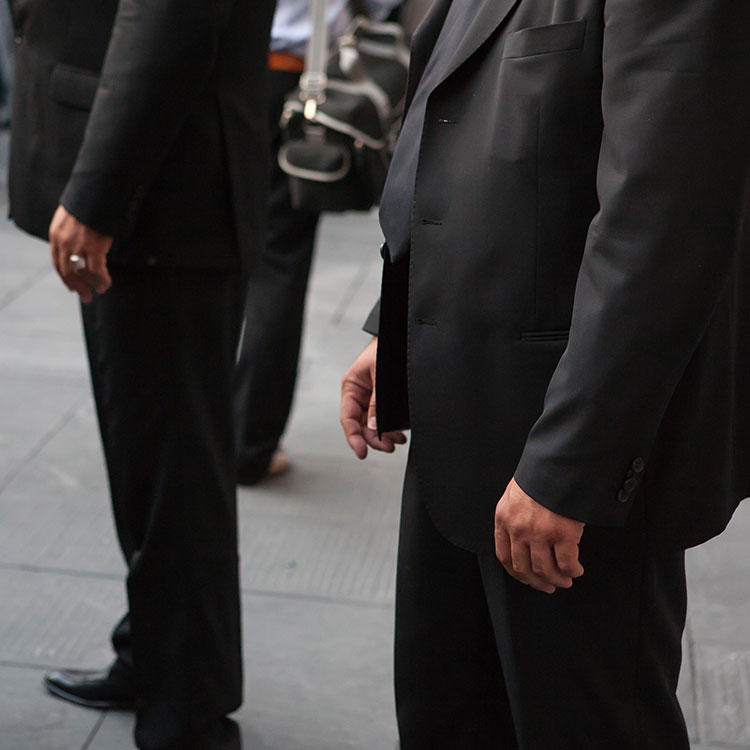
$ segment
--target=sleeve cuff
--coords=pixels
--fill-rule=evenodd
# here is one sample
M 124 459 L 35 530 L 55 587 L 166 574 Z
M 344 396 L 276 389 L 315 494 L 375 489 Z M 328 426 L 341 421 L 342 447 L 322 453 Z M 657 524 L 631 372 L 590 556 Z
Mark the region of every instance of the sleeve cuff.
M 363 330 L 375 336 L 378 336 L 379 329 L 380 309 L 380 300 L 379 300 L 372 309 L 367 318 L 363 326 Z

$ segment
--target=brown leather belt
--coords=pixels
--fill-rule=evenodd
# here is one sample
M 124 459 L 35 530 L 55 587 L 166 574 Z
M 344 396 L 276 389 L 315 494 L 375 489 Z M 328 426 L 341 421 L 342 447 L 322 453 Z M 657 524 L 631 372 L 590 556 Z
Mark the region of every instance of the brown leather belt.
M 275 51 L 269 52 L 269 69 L 277 71 L 300 73 L 304 72 L 304 59 L 295 55 L 283 52 Z

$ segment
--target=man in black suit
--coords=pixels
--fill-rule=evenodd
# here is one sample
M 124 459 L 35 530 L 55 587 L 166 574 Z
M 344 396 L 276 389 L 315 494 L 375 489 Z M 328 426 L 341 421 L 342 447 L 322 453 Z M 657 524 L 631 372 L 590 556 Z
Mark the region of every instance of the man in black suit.
M 16 0 L 13 10 L 19 36 L 10 171 L 10 211 L 19 227 L 50 241 L 53 263 L 66 285 L 80 295 L 93 385 L 118 534 L 128 567 L 128 613 L 113 633 L 116 662 L 104 673 L 64 672 L 46 676 L 47 687 L 60 697 L 92 707 L 137 706 L 136 744 L 143 749 L 239 747 L 238 727 L 224 717 L 240 705 L 242 685 L 231 386 L 248 270 L 264 239 L 268 159 L 265 75 L 273 0 Z
M 402 749 L 688 750 L 685 724 L 675 695 L 685 614 L 684 550 L 722 531 L 741 497 L 750 495 L 750 412 L 747 248 L 741 253 L 750 148 L 750 63 L 745 49 L 750 33 L 750 6 L 731 0 L 462 0 L 437 0 L 414 39 L 407 113 L 381 204 L 381 222 L 386 240 L 382 297 L 366 328 L 378 335 L 351 368 L 342 385 L 342 424 L 352 449 L 363 459 L 369 447 L 391 451 L 410 425 L 412 440 L 403 504 L 396 611 L 396 695 Z

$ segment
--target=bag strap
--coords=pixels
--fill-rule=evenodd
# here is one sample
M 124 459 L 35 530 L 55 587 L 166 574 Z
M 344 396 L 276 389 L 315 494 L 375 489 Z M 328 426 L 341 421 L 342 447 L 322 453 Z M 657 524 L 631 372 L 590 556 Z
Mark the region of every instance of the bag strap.
M 326 72 L 328 53 L 328 29 L 327 20 L 328 0 L 311 0 L 312 33 L 306 48 L 304 71 L 300 78 L 299 86 L 300 90 L 299 94 L 300 98 L 304 103 L 306 119 L 310 120 L 314 118 L 318 105 L 324 103 L 327 78 Z

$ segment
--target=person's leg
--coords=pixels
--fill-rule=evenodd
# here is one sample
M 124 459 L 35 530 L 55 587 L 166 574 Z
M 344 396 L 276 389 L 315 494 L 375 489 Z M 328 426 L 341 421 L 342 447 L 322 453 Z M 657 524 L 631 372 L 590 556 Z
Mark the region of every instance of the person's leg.
M 295 210 L 291 207 L 288 178 L 279 167 L 276 159 L 281 140 L 278 122 L 286 95 L 298 82 L 297 74 L 271 71 L 271 101 L 272 165 L 267 242 L 251 274 L 244 317 L 245 325 L 235 373 L 234 396 L 239 483 L 252 485 L 262 477 L 278 444 L 289 417 L 296 378 L 302 331 L 305 299 L 318 219 L 318 215 Z
M 647 546 L 645 533 L 636 529 L 609 530 L 587 527 L 581 545 L 581 560 L 586 571 L 570 590 L 560 590 L 549 596 L 513 580 L 491 554 L 479 557 L 521 750 L 599 750 L 610 747 L 619 750 L 689 750 L 686 726 L 675 694 L 679 672 L 681 640 L 686 610 L 684 554 L 680 552 L 653 554 Z
M 10 123 L 11 108 L 13 96 L 13 78 L 15 66 L 15 33 L 13 29 L 13 20 L 10 14 L 10 6 L 3 0 L 0 4 L 0 126 L 5 127 Z
M 9 124 L 11 113 L 13 79 L 14 75 L 14 39 L 15 35 L 8 2 L 1 0 L 0 5 L 0 127 L 4 127 Z
M 112 269 L 113 288 L 84 309 L 89 356 L 118 534 L 129 568 L 130 641 L 138 695 L 136 743 L 147 750 L 165 747 L 202 732 L 220 717 L 237 708 L 241 701 L 241 662 L 231 386 L 245 281 L 232 274 L 191 271 L 147 271 Z
M 476 555 L 453 546 L 436 530 L 422 502 L 413 465 L 410 461 L 405 481 L 398 560 L 395 647 L 395 691 L 401 750 L 516 750 L 516 745 L 506 693 Z
M 116 625 L 112 631 L 111 642 L 114 650 L 117 655 L 117 661 L 120 662 L 122 667 L 133 670 L 133 659 L 131 641 L 131 625 L 129 612 L 127 612 Z

